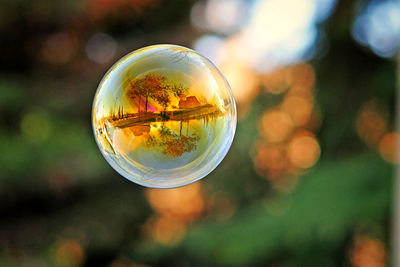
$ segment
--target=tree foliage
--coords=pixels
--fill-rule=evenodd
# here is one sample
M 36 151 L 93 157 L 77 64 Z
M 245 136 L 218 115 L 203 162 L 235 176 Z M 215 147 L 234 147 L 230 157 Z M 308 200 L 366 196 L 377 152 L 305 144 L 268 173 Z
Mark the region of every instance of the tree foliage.
M 129 89 L 126 96 L 134 102 L 136 100 L 138 104 L 138 111 L 140 114 L 140 108 L 142 99 L 146 100 L 145 101 L 145 112 L 147 112 L 148 104 L 149 99 L 153 99 L 158 103 L 166 110 L 169 105 L 171 101 L 171 96 L 178 98 L 182 97 L 186 95 L 189 89 L 181 84 L 176 84 L 168 81 L 166 77 L 158 74 L 149 74 L 144 77 L 135 79 L 129 84 Z

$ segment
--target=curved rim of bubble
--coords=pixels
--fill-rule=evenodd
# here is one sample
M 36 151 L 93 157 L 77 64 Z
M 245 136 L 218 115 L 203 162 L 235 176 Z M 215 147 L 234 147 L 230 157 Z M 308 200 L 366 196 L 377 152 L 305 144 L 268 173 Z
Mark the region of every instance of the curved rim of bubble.
M 233 92 L 226 78 L 220 70 L 210 59 L 194 50 L 184 46 L 173 44 L 156 44 L 142 47 L 130 52 L 116 61 L 108 70 L 103 76 L 100 82 L 97 87 L 92 103 L 91 115 L 91 119 L 92 129 L 95 141 L 103 157 L 110 166 L 120 175 L 126 179 L 134 183 L 145 187 L 159 189 L 170 189 L 177 188 L 189 185 L 202 179 L 207 176 L 218 167 L 229 151 L 231 147 L 236 133 L 237 123 L 237 111 L 236 102 L 234 97 Z M 190 51 L 201 56 L 203 58 L 213 67 L 214 67 L 221 76 L 226 84 L 230 92 L 232 102 L 234 111 L 233 126 L 233 133 L 227 145 L 222 152 L 222 156 L 206 171 L 201 175 L 195 179 L 189 181 L 185 183 L 178 185 L 167 186 L 157 185 L 136 180 L 131 179 L 122 174 L 117 170 L 110 164 L 107 158 L 104 154 L 100 145 L 96 137 L 95 127 L 93 118 L 94 114 L 94 109 L 95 101 L 102 84 L 110 73 L 118 67 L 121 62 L 128 58 L 133 54 L 138 52 L 144 49 L 149 49 L 163 47 L 172 47 L 182 48 Z

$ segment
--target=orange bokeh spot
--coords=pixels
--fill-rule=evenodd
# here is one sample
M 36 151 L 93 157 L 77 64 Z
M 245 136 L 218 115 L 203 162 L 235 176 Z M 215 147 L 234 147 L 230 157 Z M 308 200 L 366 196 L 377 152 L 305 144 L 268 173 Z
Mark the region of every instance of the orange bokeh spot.
M 185 223 L 173 217 L 161 215 L 162 216 L 158 216 L 152 220 L 149 221 L 145 227 L 145 230 L 150 233 L 153 238 L 157 241 L 163 244 L 176 244 L 181 240 L 185 233 L 186 227 Z
M 313 68 L 311 65 L 304 63 L 292 66 L 278 69 L 270 73 L 265 75 L 262 80 L 265 89 L 268 93 L 275 94 L 280 94 L 290 89 L 295 88 L 297 92 L 299 91 L 309 91 L 315 83 L 315 73 Z
M 274 71 L 265 75 L 262 80 L 262 85 L 263 83 L 264 88 L 268 93 L 275 94 L 279 94 L 283 93 L 289 89 L 292 83 L 292 76 L 290 70 L 290 68 L 282 68 Z
M 303 63 L 291 67 L 291 73 L 292 77 L 293 85 L 296 86 L 304 88 L 310 88 L 314 85 L 315 81 L 315 73 L 313 68 L 310 64 L 304 63 Z
M 288 137 L 291 132 L 293 128 L 293 123 L 291 117 L 287 113 L 280 109 L 272 109 L 274 110 L 269 110 L 265 112 L 260 121 L 259 126 L 260 135 L 268 141 L 271 142 L 279 142 L 284 140 Z
M 354 247 L 351 254 L 351 262 L 354 267 L 382 267 L 386 266 L 387 254 L 385 246 L 381 241 L 365 236 L 358 236 L 355 241 Z
M 257 96 L 258 92 L 258 80 L 254 72 L 244 65 L 240 60 L 230 59 L 223 63 L 220 67 L 222 72 L 226 78 L 230 85 L 235 98 L 238 104 L 245 103 L 250 101 Z
M 78 44 L 77 37 L 73 32 L 60 32 L 49 36 L 43 43 L 41 52 L 44 59 L 52 63 L 60 64 L 64 64 L 69 62 L 72 58 L 77 49 Z
M 147 189 L 147 197 L 153 209 L 159 213 L 163 215 L 167 215 L 174 218 L 178 219 L 184 222 L 188 222 L 192 221 L 202 214 L 205 204 L 200 182 L 197 182 L 190 185 L 183 187 L 171 189 Z
M 293 136 L 287 147 L 288 151 L 287 151 L 290 161 L 296 166 L 303 168 L 308 168 L 312 166 L 316 163 L 319 158 L 320 154 L 320 147 L 316 139 L 312 133 L 307 131 L 303 131 Z
M 77 242 L 73 240 L 63 240 L 61 241 L 60 241 L 56 248 L 55 259 L 57 266 L 68 267 L 80 266 L 83 262 L 84 258 L 84 252 L 80 244 Z
M 357 132 L 362 140 L 372 147 L 376 147 L 379 141 L 386 131 L 387 126 L 384 117 L 383 113 L 378 105 L 376 101 L 372 100 L 363 105 L 357 117 L 356 122 L 356 128 Z
M 391 132 L 387 134 L 381 139 L 381 140 L 379 144 L 379 152 L 382 158 L 388 162 L 395 164 L 399 162 L 397 152 L 398 154 L 399 148 L 399 134 L 395 132 Z
M 209 196 L 207 200 L 207 208 L 208 214 L 216 215 L 214 216 L 219 220 L 224 221 L 229 219 L 235 212 L 237 208 L 237 207 L 234 202 L 232 202 L 229 198 L 221 196 L 218 196 L 218 198 L 215 194 L 214 196 Z
M 306 99 L 312 102 L 314 98 L 313 91 L 312 87 L 305 87 L 301 86 L 293 85 L 289 90 L 286 95 L 286 97 L 296 96 L 299 97 Z
M 260 175 L 268 178 L 273 180 L 281 176 L 285 170 L 286 164 L 286 158 L 284 148 L 281 144 L 273 144 L 261 143 L 257 145 L 257 153 L 254 159 L 254 165 L 256 170 Z
M 289 114 L 295 126 L 304 126 L 310 120 L 312 113 L 312 108 L 313 106 L 312 99 L 296 96 L 286 96 L 282 104 L 283 110 Z

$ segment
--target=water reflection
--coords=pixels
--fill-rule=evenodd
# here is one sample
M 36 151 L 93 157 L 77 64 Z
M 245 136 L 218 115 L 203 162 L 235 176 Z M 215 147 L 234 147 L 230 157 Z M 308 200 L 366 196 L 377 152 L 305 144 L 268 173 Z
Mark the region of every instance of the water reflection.
M 128 130 L 132 136 L 144 136 L 147 140 L 143 143 L 143 147 L 150 149 L 160 149 L 165 156 L 174 157 L 180 157 L 183 153 L 192 151 L 197 148 L 197 144 L 200 138 L 200 133 L 191 131 L 189 134 L 189 123 L 193 120 L 202 120 L 206 126 L 209 120 L 222 115 L 222 112 L 214 105 L 206 103 L 201 103 L 196 96 L 188 95 L 190 88 L 180 84 L 176 84 L 168 80 L 166 76 L 152 73 L 146 75 L 142 78 L 138 78 L 132 81 L 126 91 L 126 96 L 129 100 L 131 105 L 131 110 L 137 111 L 124 113 L 124 107 L 118 107 L 118 111 L 110 110 L 109 115 L 103 118 L 98 130 L 111 149 L 113 137 L 112 133 L 116 128 Z M 152 103 L 155 102 L 162 107 L 161 111 Z M 179 131 L 174 130 L 177 121 L 179 124 Z M 185 123 L 186 133 L 182 132 Z

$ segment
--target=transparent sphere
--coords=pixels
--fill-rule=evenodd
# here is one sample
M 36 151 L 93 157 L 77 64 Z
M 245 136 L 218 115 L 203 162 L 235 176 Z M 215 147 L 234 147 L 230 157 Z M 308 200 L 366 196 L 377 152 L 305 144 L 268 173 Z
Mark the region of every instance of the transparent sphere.
M 106 74 L 98 87 L 94 100 L 92 114 L 92 123 L 97 144 L 108 163 L 125 178 L 144 186 L 160 188 L 171 188 L 186 185 L 205 177 L 222 161 L 228 151 L 233 140 L 236 126 L 236 108 L 234 99 L 229 85 L 221 73 L 209 60 L 190 49 L 174 45 L 154 45 L 137 50 L 120 59 Z

